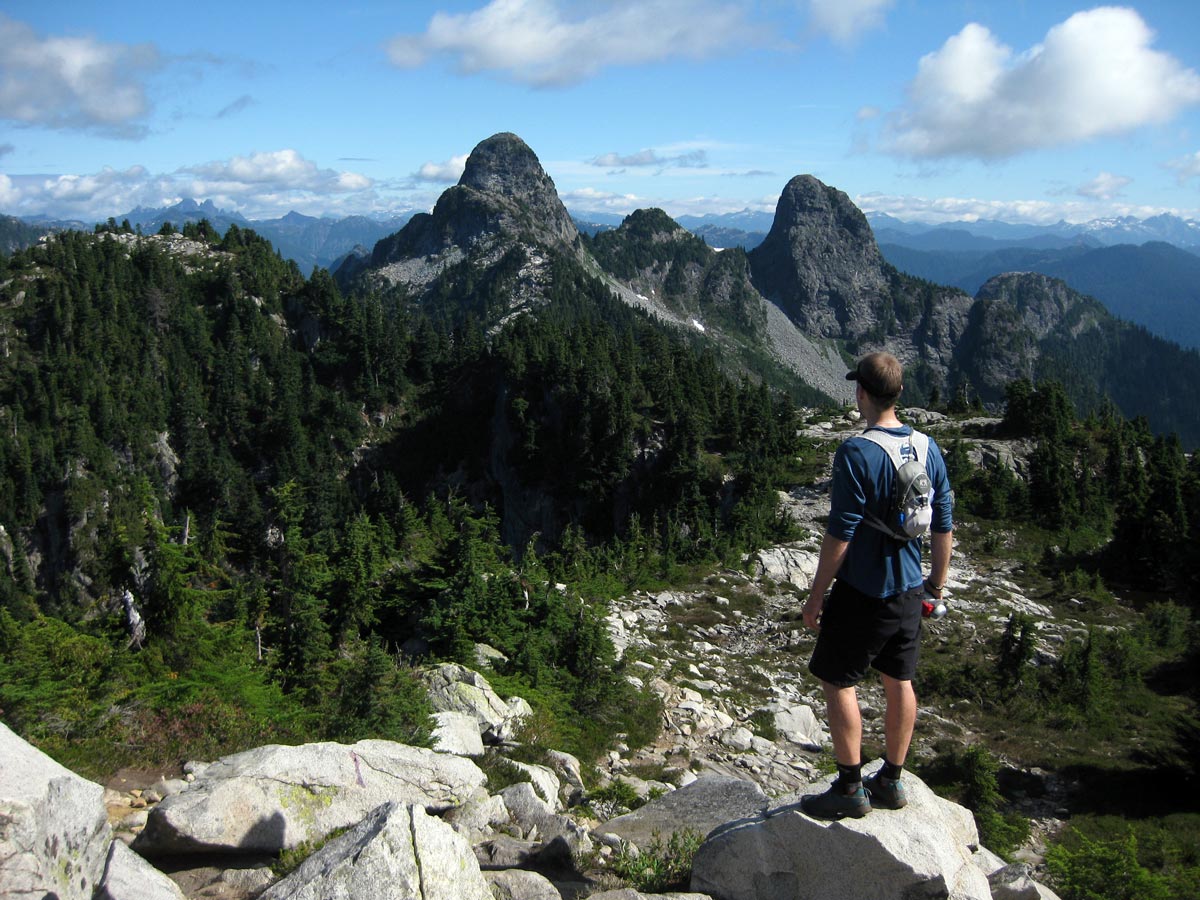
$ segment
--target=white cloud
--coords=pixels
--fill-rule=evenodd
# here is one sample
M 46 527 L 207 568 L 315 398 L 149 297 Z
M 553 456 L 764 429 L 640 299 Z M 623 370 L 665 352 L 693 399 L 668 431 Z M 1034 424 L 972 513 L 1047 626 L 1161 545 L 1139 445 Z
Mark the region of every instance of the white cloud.
M 493 0 L 480 10 L 463 14 L 435 13 L 423 34 L 398 36 L 387 44 L 389 56 L 395 66 L 414 69 L 438 54 L 455 58 L 458 70 L 465 73 L 494 73 L 515 81 L 541 87 L 563 86 L 587 79 L 606 67 L 650 63 L 677 57 L 704 58 L 743 44 L 755 33 L 746 23 L 742 5 L 708 0 L 613 0 L 589 5 L 566 3 L 561 0 Z M 581 14 L 570 14 L 575 10 L 587 10 Z
M 748 203 L 744 198 L 726 198 L 713 196 L 686 198 L 649 197 L 628 193 L 604 191 L 588 187 L 562 193 L 561 198 L 564 204 L 570 211 L 584 214 L 592 212 L 627 215 L 637 209 L 660 208 L 673 217 L 688 215 L 720 214 L 738 212 L 748 209 L 766 212 L 774 212 L 779 198 L 777 194 Z
M 1101 172 L 1093 179 L 1077 188 L 1075 192 L 1081 196 L 1099 200 L 1110 200 L 1119 195 L 1121 191 L 1133 181 L 1131 177 L 1117 175 L 1107 172 Z
M 183 198 L 210 199 L 220 207 L 242 212 L 249 217 L 272 217 L 294 208 L 350 214 L 397 206 L 376 194 L 374 181 L 363 174 L 320 168 L 294 150 L 288 149 L 205 163 L 168 173 L 153 173 L 138 164 L 122 171 L 107 167 L 92 174 L 33 175 L 15 176 L 0 185 L 0 208 L 11 215 L 45 215 L 94 221 L 120 215 L 140 205 L 148 207 L 170 206 Z
M 1103 200 L 1055 201 L 1018 199 L 1014 200 L 990 200 L 977 198 L 944 197 L 936 198 L 876 193 L 866 193 L 854 197 L 854 202 L 866 213 L 885 213 L 904 220 L 936 224 L 962 221 L 995 220 L 1007 222 L 1049 225 L 1062 221 L 1079 223 L 1105 217 L 1133 216 L 1140 219 L 1166 213 L 1186 218 L 1196 218 L 1197 210 L 1127 203 L 1108 198 Z
M 917 158 L 962 157 L 997 159 L 1036 149 L 1128 132 L 1141 126 L 1167 122 L 1186 106 L 1200 102 L 1200 76 L 1173 57 L 1151 48 L 1154 34 L 1134 9 L 1102 7 L 1076 14 L 1050 29 L 1044 41 L 1017 55 L 982 25 L 970 23 L 938 50 L 921 58 L 915 79 L 909 84 L 909 105 L 895 113 L 885 134 L 885 145 L 894 153 Z
M 671 166 L 683 168 L 707 168 L 707 152 L 702 149 L 694 149 L 671 156 L 664 156 L 651 149 L 645 149 L 632 154 L 624 155 L 613 152 L 606 153 L 591 160 L 592 165 L 604 168 L 649 167 L 665 168 Z
M 1175 171 L 1178 182 L 1182 185 L 1192 178 L 1200 177 L 1200 150 L 1196 153 L 1172 160 L 1166 163 L 1166 167 Z
M 15 207 L 20 199 L 20 192 L 16 187 L 10 177 L 4 174 L 0 173 L 0 207 L 7 209 Z
M 101 42 L 91 37 L 40 37 L 27 25 L 0 14 L 0 118 L 28 126 L 85 130 L 112 137 L 135 138 L 144 136 L 147 129 L 141 121 L 150 110 L 141 77 L 163 64 L 158 52 L 151 44 L 129 45 Z
M 237 156 L 225 161 L 216 161 L 179 170 L 184 174 L 194 176 L 206 187 L 201 193 L 245 187 L 311 191 L 326 193 L 363 190 L 371 186 L 371 180 L 362 175 L 321 168 L 292 148 L 275 151 L 255 153 L 248 156 Z
M 811 20 L 814 28 L 829 35 L 835 42 L 842 44 L 852 44 L 862 32 L 882 25 L 887 9 L 893 5 L 894 0 L 809 0 Z
M 413 177 L 417 180 L 442 184 L 453 184 L 458 182 L 464 172 L 468 154 L 455 155 L 448 160 L 440 163 L 428 162 L 424 163 Z
M 560 197 L 564 205 L 573 210 L 610 212 L 609 213 L 627 214 L 638 208 L 643 208 L 648 205 L 645 199 L 633 194 L 603 191 L 588 187 L 562 193 Z

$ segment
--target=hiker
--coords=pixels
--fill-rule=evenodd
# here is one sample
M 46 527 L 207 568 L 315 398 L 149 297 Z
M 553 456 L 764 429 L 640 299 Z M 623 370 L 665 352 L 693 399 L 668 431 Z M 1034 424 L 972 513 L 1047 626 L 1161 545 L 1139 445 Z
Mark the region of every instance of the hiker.
M 856 404 L 867 425 L 863 434 L 844 441 L 834 456 L 830 516 L 809 598 L 803 608 L 804 625 L 819 632 L 808 669 L 821 681 L 827 702 L 829 726 L 839 773 L 828 792 L 804 797 L 800 806 L 807 814 L 824 819 L 864 816 L 874 808 L 899 809 L 907 803 L 900 778 L 913 733 L 917 707 L 912 682 L 916 668 L 924 599 L 941 599 L 951 557 L 953 499 L 942 454 L 933 441 L 900 422 L 895 407 L 902 390 L 902 365 L 891 353 L 873 353 L 864 357 L 845 378 L 856 381 Z M 861 717 L 856 688 L 871 666 L 881 673 L 886 698 L 884 767 L 864 782 L 861 775 Z M 927 579 L 922 575 L 921 537 L 910 537 L 897 522 L 895 486 L 906 479 L 920 481 L 925 493 L 914 505 L 926 504 L 925 519 L 931 545 L 931 573 Z M 929 481 L 924 481 L 917 467 L 899 468 L 915 455 Z

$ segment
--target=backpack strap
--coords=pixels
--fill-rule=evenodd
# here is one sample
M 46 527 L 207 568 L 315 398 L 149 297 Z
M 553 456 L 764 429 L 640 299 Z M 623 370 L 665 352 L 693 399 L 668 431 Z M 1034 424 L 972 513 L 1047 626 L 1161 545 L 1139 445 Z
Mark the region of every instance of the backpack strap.
M 907 460 L 903 458 L 902 449 L 906 446 L 910 447 L 911 457 L 927 466 L 929 441 L 928 436 L 913 429 L 908 436 L 899 436 L 891 434 L 878 428 L 873 427 L 865 430 L 860 436 L 872 442 L 885 451 L 891 461 L 896 473 Z M 869 509 L 865 509 L 863 521 L 870 526 L 894 538 L 907 541 L 909 537 L 895 533 L 889 524 L 881 519 Z M 894 497 L 889 499 L 889 515 L 896 501 Z
M 905 445 L 912 449 L 912 458 L 926 464 L 928 457 L 929 437 L 924 434 L 913 429 L 909 435 L 905 436 L 893 435 L 878 428 L 869 428 L 859 436 L 868 440 L 882 448 L 893 462 L 895 468 L 899 469 L 907 460 L 903 458 L 902 449 Z

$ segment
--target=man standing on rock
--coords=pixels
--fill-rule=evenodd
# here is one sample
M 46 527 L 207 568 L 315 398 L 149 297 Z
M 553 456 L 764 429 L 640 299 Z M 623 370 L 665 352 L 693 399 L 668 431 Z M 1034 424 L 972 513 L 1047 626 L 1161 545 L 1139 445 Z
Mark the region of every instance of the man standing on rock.
M 817 818 L 863 817 L 874 808 L 899 809 L 907 803 L 900 777 L 914 730 L 917 706 L 912 681 L 916 670 L 924 594 L 940 599 L 948 571 L 952 545 L 953 498 L 941 452 L 930 438 L 922 461 L 932 486 L 931 573 L 927 580 L 922 575 L 922 539 L 900 540 L 879 527 L 888 520 L 898 468 L 883 445 L 899 438 L 901 458 L 910 459 L 927 441 L 898 419 L 895 407 L 902 390 L 903 367 L 891 353 L 874 353 L 863 358 L 846 379 L 856 381 L 856 404 L 866 423 L 864 434 L 844 441 L 834 456 L 830 515 L 808 601 L 803 608 L 804 624 L 819 632 L 809 669 L 822 683 L 827 703 L 829 724 L 839 775 L 827 792 L 802 798 L 802 810 Z M 861 775 L 862 720 L 855 687 L 873 666 L 881 673 L 886 699 L 884 765 L 865 785 Z

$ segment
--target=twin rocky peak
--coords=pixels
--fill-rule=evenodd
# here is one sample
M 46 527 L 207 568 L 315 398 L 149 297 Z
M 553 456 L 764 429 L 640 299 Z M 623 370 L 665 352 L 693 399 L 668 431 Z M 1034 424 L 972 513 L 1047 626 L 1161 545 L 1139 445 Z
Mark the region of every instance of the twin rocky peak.
M 765 297 L 781 307 L 808 332 L 820 337 L 841 337 L 864 303 L 870 305 L 888 290 L 884 262 L 865 217 L 846 194 L 824 184 L 809 174 L 794 177 L 782 192 L 772 229 L 763 244 L 749 254 L 754 285 Z M 472 255 L 473 248 L 519 235 L 547 248 L 580 255 L 579 232 L 534 152 L 522 139 L 511 133 L 501 133 L 482 141 L 469 156 L 459 183 L 442 194 L 431 214 L 418 214 L 398 233 L 379 242 L 371 255 L 369 269 L 394 269 L 382 277 L 389 282 L 405 281 L 418 291 L 429 283 L 433 272 L 426 268 L 425 277 L 411 278 L 411 266 L 395 266 L 414 259 L 457 261 Z M 664 218 L 675 230 L 683 228 Z
M 396 289 L 418 302 L 465 263 L 477 281 L 505 260 L 521 260 L 509 292 L 513 299 L 504 314 L 539 305 L 554 255 L 570 257 L 632 304 L 646 301 L 657 316 L 683 324 L 734 295 L 757 306 L 741 319 L 760 322 L 755 338 L 786 365 L 786 341 L 760 323 L 770 321 L 769 306 L 777 307 L 804 341 L 840 340 L 854 353 L 885 347 L 922 372 L 925 392 L 935 387 L 945 395 L 957 384 L 968 384 L 973 394 L 993 403 L 1003 400 L 1004 383 L 1032 373 L 1038 357 L 1037 343 L 1066 318 L 1061 294 L 1017 311 L 1017 319 L 1030 319 L 1030 339 L 1017 354 L 980 351 L 993 343 L 992 320 L 978 298 L 902 275 L 884 261 L 865 216 L 845 194 L 810 175 L 797 175 L 783 187 L 770 233 L 755 250 L 715 264 L 720 253 L 700 244 L 685 262 L 690 271 L 675 274 L 673 285 L 686 285 L 688 301 L 671 308 L 660 290 L 670 266 L 685 266 L 657 252 L 673 241 L 692 240 L 692 235 L 660 211 L 638 211 L 624 221 L 613 240 L 638 241 L 639 258 L 657 260 L 630 276 L 607 270 L 581 236 L 534 152 L 515 134 L 501 133 L 482 141 L 469 156 L 460 182 L 443 193 L 431 213 L 417 214 L 402 230 L 378 242 L 369 258 L 356 259 L 337 273 L 343 284 L 357 280 L 377 289 Z M 1045 291 L 1021 291 L 1026 298 Z M 1085 298 L 1074 295 L 1068 307 Z

